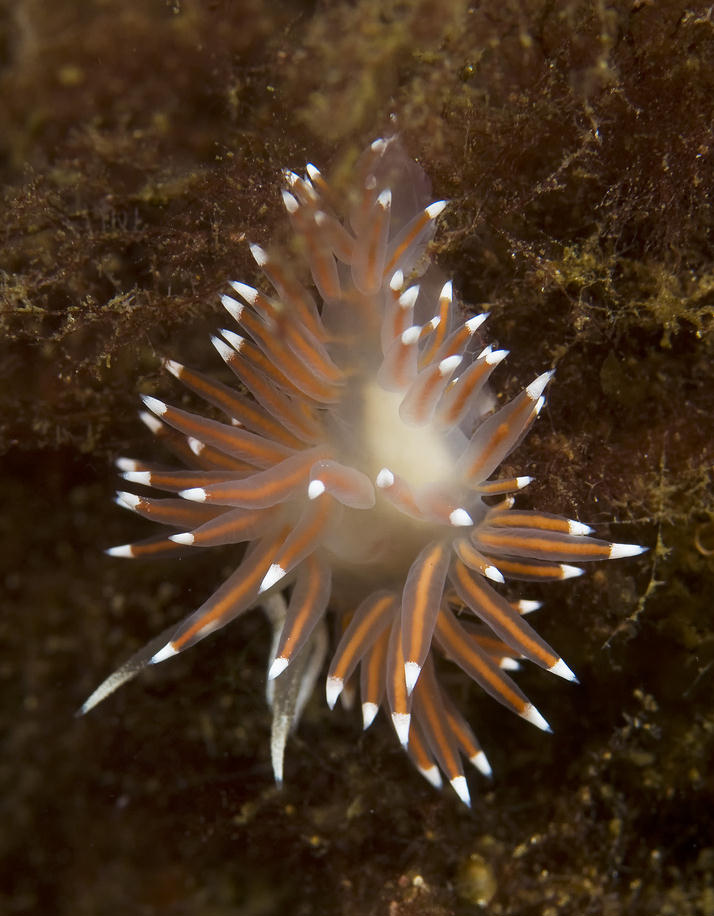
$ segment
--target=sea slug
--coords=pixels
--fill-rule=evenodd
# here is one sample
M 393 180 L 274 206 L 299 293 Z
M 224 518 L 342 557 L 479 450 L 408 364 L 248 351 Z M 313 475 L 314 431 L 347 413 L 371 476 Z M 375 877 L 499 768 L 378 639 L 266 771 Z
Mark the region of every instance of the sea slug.
M 429 183 L 422 169 L 407 156 L 397 138 L 376 139 L 358 160 L 347 220 L 341 220 L 335 192 L 311 163 L 304 177 L 285 171 L 284 205 L 310 269 L 318 296 L 301 285 L 284 263 L 256 244 L 250 248 L 267 281 L 258 289 L 237 281 L 221 300 L 239 330 L 223 330 L 211 341 L 240 384 L 232 388 L 169 359 L 164 367 L 211 406 L 209 418 L 145 396 L 145 422 L 186 467 L 180 471 L 122 457 L 118 463 L 125 481 L 173 494 L 163 499 L 120 491 L 118 504 L 175 532 L 108 550 L 112 556 L 145 558 L 223 544 L 245 544 L 234 572 L 189 618 L 167 630 L 108 678 L 82 706 L 84 713 L 144 667 L 171 658 L 257 605 L 269 610 L 277 633 L 268 672 L 274 711 L 272 759 L 277 781 L 282 779 L 283 746 L 322 664 L 327 610 L 336 615 L 337 640 L 327 672 L 326 693 L 330 707 L 359 687 L 365 729 L 382 707 L 418 770 L 437 787 L 443 773 L 464 803 L 471 803 L 461 756 L 488 775 L 491 768 L 472 731 L 439 681 L 437 654 L 455 664 L 500 703 L 544 731 L 550 727 L 508 673 L 522 657 L 572 682 L 575 674 L 524 618 L 538 602 L 510 600 L 497 588 L 507 579 L 541 582 L 566 579 L 582 572 L 574 563 L 634 556 L 645 548 L 597 540 L 581 522 L 514 506 L 513 494 L 530 483 L 527 477 L 500 478 L 497 470 L 538 416 L 552 372 L 542 373 L 511 401 L 497 409 L 487 381 L 508 351 L 483 345 L 480 334 L 486 313 L 464 318 L 454 300 L 452 286 L 428 260 L 427 248 L 445 201 L 429 202 Z

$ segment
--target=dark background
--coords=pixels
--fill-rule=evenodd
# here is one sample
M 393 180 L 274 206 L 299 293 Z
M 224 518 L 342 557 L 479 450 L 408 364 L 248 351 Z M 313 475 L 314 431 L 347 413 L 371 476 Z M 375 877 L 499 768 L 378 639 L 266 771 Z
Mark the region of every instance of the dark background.
M 352 3 L 18 0 L 0 5 L 0 448 L 2 454 L 0 706 L 1 727 L 0 910 L 8 914 L 346 914 L 473 914 L 539 914 L 714 914 L 712 552 L 714 548 L 712 327 L 714 288 L 712 229 L 714 25 L 706 4 L 358 0 Z M 289 749 L 284 792 L 273 789 L 268 756 L 269 717 L 263 698 L 268 632 L 260 613 L 251 614 L 172 663 L 147 673 L 81 721 L 72 713 L 102 678 L 148 639 L 195 608 L 235 563 L 229 550 L 185 560 L 133 563 L 105 557 L 101 549 L 149 533 L 111 503 L 116 455 L 153 456 L 156 450 L 136 416 L 138 393 L 181 397 L 158 363 L 163 355 L 203 368 L 217 367 L 206 333 L 222 319 L 216 297 L 229 278 L 257 280 L 244 239 L 264 242 L 284 232 L 278 189 L 280 167 L 315 162 L 346 182 L 357 151 L 389 128 L 392 113 L 406 146 L 433 179 L 435 197 L 450 198 L 433 251 L 467 303 L 490 306 L 489 338 L 512 351 L 494 379 L 504 398 L 553 365 L 558 371 L 541 421 L 511 461 L 513 472 L 537 477 L 521 503 L 578 517 L 607 536 L 652 547 L 643 557 L 600 566 L 581 579 L 526 593 L 547 599 L 536 624 L 581 677 L 578 687 L 527 669 L 519 679 L 556 731 L 546 736 L 494 705 L 456 673 L 448 681 L 495 767 L 492 785 L 473 775 L 471 814 L 449 792 L 434 793 L 411 767 L 383 720 L 362 737 L 356 714 L 327 710 L 319 688 Z

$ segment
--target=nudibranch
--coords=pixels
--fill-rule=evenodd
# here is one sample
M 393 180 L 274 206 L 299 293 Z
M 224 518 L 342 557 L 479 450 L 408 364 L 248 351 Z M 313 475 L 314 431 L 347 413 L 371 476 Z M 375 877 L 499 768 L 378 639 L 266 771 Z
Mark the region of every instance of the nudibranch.
M 325 682 L 329 707 L 341 696 L 348 707 L 358 683 L 365 729 L 383 707 L 408 755 L 430 783 L 440 787 L 443 773 L 462 801 L 471 804 L 462 757 L 487 776 L 491 768 L 473 732 L 439 680 L 440 656 L 455 664 L 498 702 L 544 731 L 550 726 L 508 673 L 524 658 L 572 682 L 575 674 L 524 618 L 539 602 L 510 600 L 497 588 L 508 579 L 543 583 L 582 574 L 578 563 L 637 555 L 645 548 L 595 539 L 587 524 L 513 505 L 513 494 L 530 483 L 530 477 L 500 477 L 497 470 L 539 415 L 552 371 L 537 376 L 515 399 L 497 408 L 487 380 L 508 352 L 483 345 L 480 332 L 486 313 L 464 318 L 455 302 L 451 285 L 428 260 L 427 247 L 446 201 L 429 202 L 429 181 L 395 137 L 373 141 L 357 162 L 355 184 L 343 222 L 335 192 L 312 163 L 303 177 L 285 170 L 282 198 L 318 295 L 301 285 L 281 261 L 256 244 L 250 250 L 266 281 L 256 288 L 237 281 L 221 299 L 238 330 L 223 330 L 211 342 L 238 381 L 234 388 L 168 359 L 164 367 L 224 418 L 220 421 L 144 396 L 144 422 L 186 467 L 178 470 L 122 457 L 117 463 L 125 481 L 174 495 L 160 498 L 119 491 L 118 504 L 175 532 L 107 551 L 117 557 L 157 557 L 218 545 L 244 544 L 236 570 L 193 614 L 155 639 L 114 673 L 85 701 L 84 713 L 144 667 L 173 657 L 253 607 L 267 609 L 276 633 L 268 671 L 268 694 L 274 708 L 272 758 L 276 781 L 281 782 L 284 745 L 320 669 L 329 640 L 324 621 L 329 607 L 337 634 Z

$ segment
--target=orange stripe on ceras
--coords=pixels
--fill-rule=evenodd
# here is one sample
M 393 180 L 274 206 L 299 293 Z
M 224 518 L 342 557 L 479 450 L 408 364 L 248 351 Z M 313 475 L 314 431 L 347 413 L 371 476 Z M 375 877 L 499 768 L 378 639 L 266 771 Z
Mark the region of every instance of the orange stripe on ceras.
M 290 461 L 290 468 L 282 468 L 278 477 L 274 469 L 280 465 L 278 464 L 267 470 L 238 481 L 227 481 L 216 488 L 209 486 L 204 487 L 208 499 L 215 498 L 253 502 L 257 500 L 264 502 L 265 498 L 279 502 L 293 491 L 296 486 L 302 482 L 307 482 L 310 467 L 322 454 L 320 450 L 312 449 L 283 462 Z M 272 505 L 269 501 L 266 505 Z
M 187 501 L 180 499 L 163 499 L 141 498 L 133 510 L 137 514 L 154 522 L 174 526 L 199 525 L 209 521 L 222 511 L 222 509 L 195 504 L 193 508 Z M 193 511 L 194 507 L 197 511 Z
M 324 244 L 318 228 L 312 216 L 315 209 L 314 202 L 309 201 L 290 215 L 290 221 L 295 231 L 304 241 L 307 255 L 316 285 L 324 294 L 326 298 L 339 298 L 341 292 L 335 259 L 331 249 Z
M 331 215 L 322 210 L 319 216 L 320 221 L 316 222 L 322 241 L 331 248 L 336 257 L 345 264 L 351 263 L 354 253 L 354 239 L 341 223 Z
M 181 546 L 172 541 L 168 537 L 151 542 L 138 543 L 130 545 L 133 558 L 148 557 L 158 555 L 165 552 L 180 548 Z
M 406 397 L 414 400 L 411 405 L 411 414 L 416 422 L 424 422 L 435 399 L 434 393 L 439 385 L 444 380 L 438 365 L 433 365 L 423 370 L 417 377 L 408 391 Z
M 529 511 L 508 510 L 502 511 L 496 507 L 488 516 L 488 525 L 494 527 L 513 527 L 532 528 L 566 534 L 570 534 L 570 523 L 568 519 L 556 516 L 551 516 Z
M 199 486 L 202 487 L 219 482 L 211 476 L 211 472 L 201 471 L 159 471 L 151 470 L 149 486 L 170 491 L 178 491 Z M 225 473 L 222 477 L 223 481 L 228 481 L 234 479 L 234 474 Z
M 392 632 L 390 636 L 389 652 L 393 653 L 392 663 L 389 668 L 389 686 L 392 692 L 393 704 L 392 712 L 399 715 L 406 715 L 410 713 L 411 697 L 407 692 L 404 668 L 405 662 L 404 654 L 402 650 L 401 627 L 398 617 L 392 625 Z
M 430 218 L 425 208 L 415 223 L 410 233 L 406 236 L 392 254 L 389 260 L 385 265 L 383 273 L 384 276 L 391 276 L 394 270 L 396 264 L 421 231 L 429 224 Z
M 446 574 L 442 564 L 446 556 L 447 548 L 443 542 L 435 542 L 424 557 L 418 577 L 414 585 L 414 600 L 411 606 L 403 609 L 403 613 L 408 614 L 411 622 L 411 638 L 408 646 L 404 647 L 405 661 L 412 662 L 419 660 L 420 649 L 423 645 L 425 622 L 427 617 L 434 612 L 434 600 L 440 603 L 441 599 L 441 589 L 435 599 L 433 592 L 433 584 L 437 578 L 441 578 Z
M 431 730 L 433 740 L 439 748 L 443 769 L 450 780 L 463 773 L 457 753 L 453 745 L 452 737 L 445 727 L 447 718 L 437 682 L 433 672 L 432 664 L 427 664 L 423 673 L 424 683 L 419 685 L 416 699 L 419 709 L 418 719 Z
M 263 353 L 263 359 L 259 367 L 265 364 L 272 365 L 283 381 L 283 388 L 287 383 L 289 391 L 301 397 L 304 393 L 318 401 L 327 402 L 336 400 L 336 392 L 332 384 L 321 379 L 312 365 L 307 364 L 292 351 L 283 340 L 284 328 L 278 326 L 270 329 L 245 308 L 241 316 L 240 324 L 254 339 Z M 240 352 L 246 351 L 243 345 Z M 256 357 L 251 356 L 257 364 Z
M 429 750 L 418 720 L 411 723 L 408 748 L 418 768 L 423 771 L 430 771 L 436 764 Z
M 287 397 L 276 392 L 274 386 L 252 362 L 241 358 L 239 351 L 229 356 L 228 363 L 258 400 L 267 404 L 270 411 L 292 427 L 307 440 L 313 438 L 316 431 L 314 417 L 310 417 L 313 423 L 306 423 L 304 400 L 301 400 L 302 396 L 294 401 L 289 401 Z
M 256 434 L 291 448 L 299 448 L 303 445 L 302 440 L 283 426 L 269 415 L 262 412 L 261 408 L 244 397 L 240 399 L 237 395 L 236 402 L 231 408 L 230 416 Z
M 325 357 L 314 344 L 310 345 L 305 336 L 306 327 L 302 324 L 303 334 L 299 329 L 300 322 L 281 303 L 273 302 L 257 291 L 253 305 L 257 312 L 263 311 L 274 326 L 272 329 L 245 309 L 241 315 L 240 323 L 258 342 L 262 341 L 266 349 L 274 351 L 276 357 L 284 363 L 284 367 L 288 372 L 299 371 L 309 371 L 313 383 L 326 386 L 341 382 L 342 376 L 340 370 Z M 302 369 L 295 366 L 296 360 L 300 363 Z M 288 339 L 292 345 L 292 350 L 287 344 Z
M 195 539 L 194 544 L 200 545 L 202 533 L 213 539 L 228 534 L 237 536 L 251 529 L 261 519 L 274 514 L 274 510 L 270 507 L 265 509 L 247 510 L 239 516 L 232 509 L 224 510 L 214 523 L 207 523 L 211 526 L 204 531 L 194 530 Z M 221 516 L 226 516 L 222 521 Z
M 282 295 L 289 300 L 289 304 L 295 311 L 301 323 L 307 328 L 321 341 L 326 339 L 327 333 L 320 319 L 310 306 L 309 294 L 305 291 L 271 258 L 263 267 L 264 272 Z
M 482 608 L 485 613 L 497 620 L 499 625 L 505 629 L 513 638 L 516 645 L 521 646 L 532 656 L 540 660 L 545 668 L 549 668 L 558 661 L 558 657 L 555 653 L 546 651 L 542 645 L 531 637 L 527 630 L 527 626 L 522 620 L 520 616 L 514 611 L 515 618 L 508 617 L 489 593 L 491 589 L 483 585 L 471 576 L 466 566 L 459 560 L 455 560 L 451 570 L 464 591 L 477 607 Z
M 388 628 L 380 635 L 375 643 L 367 653 L 361 664 L 360 679 L 360 687 L 363 703 L 373 703 L 377 706 L 381 701 L 385 689 L 386 661 L 390 636 Z
M 470 330 L 465 322 L 460 327 L 455 330 L 443 346 L 443 352 L 439 352 L 439 358 L 442 359 L 461 352 L 464 346 L 473 336 L 474 332 Z
M 450 729 L 457 743 L 464 752 L 468 758 L 472 758 L 482 750 L 471 730 L 463 718 L 457 712 L 451 703 L 444 697 L 443 698 L 447 721 Z
M 527 551 L 552 554 L 555 560 L 559 561 L 564 553 L 568 554 L 568 559 L 606 559 L 610 557 L 610 545 L 593 543 L 592 539 L 572 537 L 572 540 L 560 541 L 556 538 L 551 539 L 540 537 L 536 535 L 516 535 L 511 532 L 498 533 L 482 530 L 478 534 L 478 540 L 488 548 L 506 552 L 511 548 Z
M 224 424 L 210 422 L 199 416 L 168 406 L 162 416 L 164 421 L 181 430 L 184 434 L 195 438 L 202 442 L 209 442 L 229 452 L 240 452 L 244 459 L 261 463 L 272 464 L 282 460 L 289 455 L 289 450 L 284 446 L 266 440 L 259 436 Z
M 222 385 L 215 384 L 201 374 L 182 366 L 178 376 L 182 383 L 208 401 L 216 405 L 229 416 L 244 424 L 254 426 L 259 423 L 259 431 L 271 438 L 286 438 L 282 427 L 278 424 L 272 423 L 256 411 L 236 392 Z M 294 437 L 286 444 L 293 444 Z
M 279 550 L 273 562 L 287 572 L 294 567 L 310 548 L 316 545 L 323 531 L 329 520 L 334 501 L 327 493 L 323 493 L 308 506 L 303 516 Z
M 505 558 L 499 557 L 495 559 L 489 558 L 500 571 L 506 575 L 510 574 L 514 576 L 522 575 L 535 579 L 546 581 L 558 580 L 564 578 L 560 563 L 550 564 L 546 561 L 520 561 L 512 557 Z
M 509 706 L 521 714 L 526 708 L 529 702 L 510 688 L 508 683 L 495 662 L 487 663 L 469 644 L 464 630 L 458 626 L 452 614 L 440 613 L 437 623 L 437 633 L 448 652 L 456 657 L 464 656 L 467 661 L 490 686 L 493 691 Z
M 172 640 L 171 644 L 177 652 L 184 646 L 197 634 L 209 624 L 219 619 L 233 605 L 244 599 L 254 591 L 257 592 L 258 587 L 270 564 L 270 557 L 276 545 L 285 535 L 289 529 L 285 528 L 280 533 L 279 537 L 264 545 L 241 564 L 240 568 L 244 569 L 245 573 L 232 589 L 226 594 L 204 615 L 195 621 L 193 625 L 176 640 Z
M 258 347 L 244 338 L 238 353 L 244 359 L 248 361 L 268 379 L 291 395 L 297 394 L 298 396 L 302 394 L 292 381 L 285 375 L 277 364 Z
M 417 504 L 410 487 L 406 481 L 395 474 L 394 477 L 394 482 L 390 487 L 378 488 L 378 492 L 384 493 L 386 497 L 395 507 L 399 511 L 411 517 L 418 519 L 423 519 L 423 513 Z
M 381 617 L 386 617 L 390 607 L 396 609 L 396 596 L 392 593 L 381 595 L 373 596 L 373 602 L 360 619 L 349 634 L 349 641 L 337 660 L 337 664 L 331 667 L 330 676 L 337 677 L 344 680 L 346 674 L 353 665 L 358 654 L 363 648 L 365 640 L 371 628 L 378 622 Z M 346 631 L 350 631 L 351 623 Z
M 249 463 L 226 454 L 222 451 L 214 446 L 202 443 L 203 446 L 197 454 L 192 452 L 196 461 L 208 469 L 232 471 L 236 474 L 246 474 L 255 472 L 255 466 Z
M 340 384 L 344 379 L 343 372 L 330 360 L 328 355 L 323 350 L 318 339 L 315 345 L 299 329 L 291 324 L 287 324 L 285 332 L 289 343 L 301 360 L 311 367 L 327 382 L 333 384 Z
M 514 659 L 518 654 L 512 647 L 498 638 L 485 635 L 481 633 L 475 633 L 468 630 L 475 641 L 490 655 L 499 660 L 506 657 Z
M 476 477 L 482 467 L 486 464 L 490 457 L 500 446 L 510 433 L 514 425 L 518 423 L 524 413 L 532 411 L 536 402 L 526 396 L 520 405 L 502 422 L 496 428 L 491 434 L 487 443 L 467 468 L 466 475 L 472 479 Z
M 310 622 L 315 603 L 323 583 L 322 568 L 314 556 L 308 556 L 303 563 L 307 567 L 308 587 L 301 605 L 293 616 L 280 641 L 276 656 L 283 659 L 291 660 L 303 633 Z
M 432 360 L 444 341 L 448 332 L 449 319 L 452 307 L 452 300 L 447 296 L 441 296 L 439 302 L 439 316 L 440 320 L 433 332 L 429 342 L 421 356 L 420 361 L 420 365 L 428 365 Z
M 382 264 L 378 264 L 377 255 L 390 219 L 391 207 L 391 198 L 389 206 L 383 206 L 378 196 L 374 209 L 374 215 L 369 224 L 366 257 L 366 265 L 365 276 L 367 289 L 371 292 L 377 292 L 380 288 L 384 269 Z
M 473 546 L 467 538 L 456 538 L 453 543 L 453 549 L 464 563 L 471 568 L 483 573 L 490 562 L 480 553 Z
M 444 397 L 449 399 L 450 403 L 443 421 L 448 423 L 459 416 L 470 398 L 474 390 L 480 383 L 491 367 L 486 360 L 480 360 L 470 366 L 458 379 L 451 383 L 452 388 L 447 388 Z M 457 389 L 451 397 L 450 394 L 453 389 Z

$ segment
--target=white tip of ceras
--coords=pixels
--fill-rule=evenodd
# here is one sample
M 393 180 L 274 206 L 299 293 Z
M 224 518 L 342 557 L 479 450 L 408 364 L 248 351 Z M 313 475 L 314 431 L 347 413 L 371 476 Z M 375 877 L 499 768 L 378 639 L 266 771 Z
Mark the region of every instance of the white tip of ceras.
M 195 488 L 190 488 L 179 491 L 178 495 L 182 498 L 190 501 L 199 502 L 206 502 L 207 495 L 205 489 L 200 487 L 193 487 Z
M 394 483 L 395 479 L 392 471 L 385 467 L 379 471 L 375 479 L 376 486 L 380 489 L 385 489 L 391 487 Z
M 128 471 L 121 474 L 122 479 L 132 483 L 147 486 L 151 485 L 151 471 Z
M 115 461 L 115 465 L 117 469 L 123 472 L 131 472 L 136 471 L 139 465 L 135 459 L 124 457 L 118 457 Z
M 191 546 L 195 540 L 195 535 L 191 532 L 181 532 L 173 535 L 169 535 L 169 539 L 177 544 Z
M 117 491 L 115 501 L 116 504 L 124 508 L 135 510 L 141 500 L 141 498 L 135 494 L 124 491 Z
M 178 652 L 174 647 L 172 642 L 168 642 L 167 644 L 150 658 L 148 664 L 157 664 L 165 660 L 178 654 Z
M 443 211 L 447 205 L 448 201 L 444 200 L 440 200 L 433 203 L 424 209 L 428 217 L 433 220 L 437 218 Z
M 176 378 L 180 379 L 183 371 L 185 367 L 177 361 L 169 359 L 163 359 L 163 367 Z
M 612 543 L 610 546 L 610 559 L 615 559 L 639 555 L 647 551 L 647 547 L 632 544 Z
M 393 274 L 389 284 L 390 288 L 394 293 L 402 289 L 404 282 L 404 275 L 402 270 L 398 270 Z
M 145 406 L 154 414 L 158 416 L 163 416 L 166 412 L 168 408 L 164 402 L 154 397 L 142 394 L 141 399 Z
M 407 661 L 404 666 L 405 679 L 407 694 L 410 695 L 415 687 L 422 669 L 422 666 L 415 662 L 411 661 Z
M 441 789 L 443 784 L 440 772 L 437 766 L 435 764 L 428 768 L 418 767 L 420 773 L 435 789 Z
M 453 284 L 451 280 L 447 280 L 449 281 L 445 282 L 440 292 L 439 297 L 440 300 L 445 300 L 451 303 L 453 296 Z
M 463 359 L 462 355 L 455 354 L 441 360 L 438 365 L 439 374 L 443 377 L 447 377 L 451 375 L 461 363 Z
M 235 355 L 236 351 L 233 347 L 229 346 L 226 342 L 215 336 L 211 336 L 211 343 L 225 362 L 229 363 Z
M 318 479 L 310 481 L 308 488 L 308 497 L 310 500 L 314 500 L 324 493 L 326 489 L 324 482 Z
M 227 329 L 220 329 L 220 333 L 227 342 L 237 353 L 242 348 L 245 338 L 241 335 Z
M 411 715 L 407 713 L 392 713 L 392 721 L 398 738 L 403 747 L 407 747 L 409 739 L 409 735 Z
M 141 422 L 155 435 L 162 431 L 163 425 L 159 419 L 150 412 L 141 410 L 138 415 Z
M 485 362 L 489 365 L 493 366 L 497 365 L 506 358 L 510 351 L 505 349 L 498 350 L 490 350 L 487 354 L 484 350 L 483 354 Z
M 585 570 L 582 568 L 566 564 L 560 564 L 561 579 L 566 579 L 578 577 L 584 574 Z
M 191 450 L 195 455 L 200 456 L 206 446 L 204 442 L 194 437 L 187 437 L 187 442 Z
M 489 565 L 484 568 L 483 572 L 484 576 L 492 581 L 502 584 L 505 582 L 504 576 L 503 575 L 498 568 L 492 565 Z
M 569 681 L 576 683 L 579 683 L 578 679 L 571 669 L 567 665 L 561 657 L 555 664 L 548 668 L 550 672 Z
M 261 594 L 269 589 L 279 581 L 286 575 L 286 571 L 278 564 L 275 563 L 270 566 L 261 583 L 259 588 L 258 593 Z
M 460 799 L 467 807 L 471 808 L 471 802 L 466 779 L 464 775 L 458 775 L 450 780 L 450 784 Z
M 465 326 L 470 336 L 472 336 L 481 325 L 486 321 L 490 314 L 489 312 L 484 312 L 469 319 L 465 322 Z
M 487 778 L 492 778 L 493 774 L 491 766 L 484 752 L 480 750 L 469 759 L 472 765 Z
M 344 682 L 342 678 L 333 676 L 328 676 L 326 680 L 326 700 L 329 708 L 333 709 L 344 687 Z
M 221 303 L 224 307 L 234 319 L 237 323 L 241 320 L 242 314 L 245 307 L 244 305 L 234 298 L 223 293 L 220 297 Z
M 519 490 L 523 489 L 529 485 L 533 482 L 534 478 L 530 476 L 520 476 L 515 479 L 516 486 Z
M 464 508 L 459 507 L 453 510 L 449 515 L 449 522 L 452 526 L 459 527 L 468 527 L 473 525 L 473 519 Z
M 543 603 L 542 601 L 522 599 L 516 602 L 516 608 L 521 615 L 526 615 L 538 610 L 542 607 Z
M 362 705 L 363 731 L 369 728 L 373 722 L 378 712 L 379 708 L 378 704 L 371 702 L 364 702 Z
M 529 398 L 534 402 L 538 402 L 548 383 L 555 373 L 555 370 L 549 370 L 536 378 L 531 384 L 527 386 L 525 390 Z
M 403 332 L 400 337 L 401 343 L 405 346 L 409 346 L 414 345 L 418 341 L 421 334 L 421 327 L 417 325 L 412 325 Z
M 380 192 L 377 198 L 377 203 L 381 208 L 385 210 L 391 207 L 392 198 L 392 194 L 391 190 L 387 188 Z
M 534 704 L 529 703 L 521 714 L 520 716 L 541 730 L 552 733 L 552 729 L 545 719 L 533 705 Z
M 247 302 L 252 305 L 254 305 L 258 298 L 258 291 L 253 287 L 239 281 L 230 281 L 231 287 Z
M 268 262 L 269 258 L 267 252 L 260 246 L 254 243 L 250 243 L 249 246 L 250 251 L 259 268 L 265 266 Z
M 125 544 L 109 548 L 104 551 L 106 555 L 114 557 L 127 558 L 134 558 L 133 548 L 131 544 Z
M 289 659 L 282 657 L 276 657 L 273 661 L 268 671 L 267 678 L 270 681 L 276 678 L 288 667 Z
M 283 168 L 281 171 L 284 180 L 288 186 L 292 187 L 300 180 L 300 176 L 293 171 L 287 168 Z
M 568 520 L 568 534 L 575 536 L 583 536 L 588 535 L 594 532 L 593 528 L 587 525 L 574 520 Z
M 419 283 L 410 287 L 401 294 L 399 298 L 399 305 L 405 309 L 413 307 L 418 297 L 420 289 Z
M 499 669 L 506 671 L 516 671 L 520 670 L 521 666 L 519 662 L 515 659 L 509 656 L 505 656 L 499 660 Z
M 316 182 L 322 175 L 315 165 L 309 162 L 306 165 L 306 170 L 307 174 L 311 181 Z
M 281 192 L 282 199 L 287 212 L 291 215 L 297 212 L 299 208 L 299 204 L 296 198 L 287 190 L 283 189 Z

